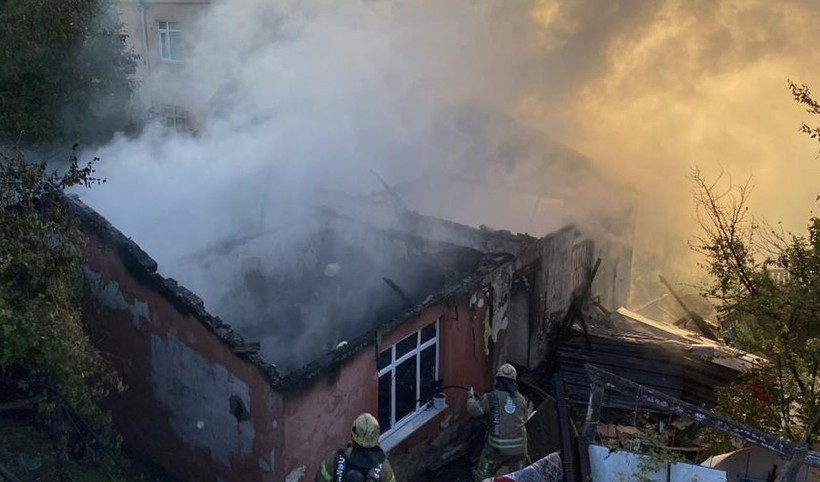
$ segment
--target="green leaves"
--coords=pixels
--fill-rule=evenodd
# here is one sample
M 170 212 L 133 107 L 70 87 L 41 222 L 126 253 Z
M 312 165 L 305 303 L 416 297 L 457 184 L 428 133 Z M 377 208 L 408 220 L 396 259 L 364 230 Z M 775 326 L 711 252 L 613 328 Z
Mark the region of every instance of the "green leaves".
M 105 141 L 116 132 L 128 130 L 134 122 L 130 99 L 134 88 L 132 77 L 136 68 L 136 56 L 127 51 L 115 4 L 112 0 L 27 0 L 18 2 L 5 2 L 0 10 L 0 90 L 0 140 L 15 142 L 20 138 L 26 145 L 58 141 L 87 144 Z M 95 109 L 104 103 L 108 109 Z
M 85 239 L 76 222 L 63 211 L 62 190 L 71 186 L 84 185 L 88 186 L 101 181 L 93 177 L 95 160 L 81 167 L 73 154 L 69 160 L 69 167 L 62 173 L 47 173 L 45 165 L 26 163 L 20 150 L 9 153 L 0 152 L 0 374 L 20 381 L 22 386 L 52 386 L 58 389 L 78 411 L 102 429 L 106 428 L 108 418 L 97 404 L 111 390 L 119 390 L 123 387 L 116 375 L 91 344 L 82 322 L 83 300 L 87 299 L 84 279 L 80 270 Z
M 780 432 L 795 440 L 801 437 L 807 423 L 820 410 L 818 370 L 820 366 L 820 240 L 820 218 L 811 216 L 805 233 L 786 233 L 749 218 L 747 205 L 750 193 L 750 183 L 721 187 L 719 180 L 708 182 L 694 169 L 691 178 L 695 187 L 695 199 L 702 231 L 694 248 L 705 256 L 705 266 L 712 282 L 703 292 L 716 301 L 726 332 L 736 346 L 766 357 L 770 362 L 754 374 L 719 392 L 719 408 L 730 416 L 770 432 Z M 795 100 L 807 106 L 810 113 L 820 115 L 820 104 L 811 97 L 808 87 L 790 84 Z M 801 129 L 808 134 L 819 132 L 804 125 Z M 760 387 L 766 387 L 764 397 Z

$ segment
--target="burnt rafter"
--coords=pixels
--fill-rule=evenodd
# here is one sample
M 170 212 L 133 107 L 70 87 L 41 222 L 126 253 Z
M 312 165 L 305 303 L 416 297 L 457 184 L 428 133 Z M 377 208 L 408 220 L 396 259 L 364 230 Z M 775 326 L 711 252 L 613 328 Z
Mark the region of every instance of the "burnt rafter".
M 589 303 L 593 282 L 599 269 L 602 259 L 598 258 L 593 267 L 589 272 L 583 284 L 573 293 L 571 302 L 561 325 L 561 332 L 568 332 L 576 320 L 578 320 L 584 333 L 588 349 L 592 349 L 589 339 L 588 325 L 584 311 L 585 308 Z
M 658 275 L 661 282 L 667 289 L 679 305 L 685 312 L 689 320 L 693 322 L 701 333 L 707 338 L 717 341 L 718 337 L 705 320 L 698 314 L 694 312 L 689 308 L 667 280 L 662 275 Z
M 789 459 L 797 455 L 804 458 L 804 463 L 814 467 L 820 467 L 820 453 L 808 450 L 804 445 L 794 445 L 780 437 L 765 433 L 726 418 L 712 412 L 687 403 L 680 400 L 613 374 L 587 363 L 585 369 L 594 386 L 610 389 L 634 398 L 643 403 L 657 408 L 663 411 L 694 420 L 699 423 L 708 425 L 724 433 L 775 452 Z M 599 409 L 603 397 L 591 397 L 586 424 L 595 424 L 595 415 Z M 585 427 L 584 434 L 592 433 L 589 427 Z
M 384 277 L 382 279 L 393 291 L 397 293 L 404 303 L 406 307 L 410 307 L 414 305 L 413 301 L 409 298 L 405 292 L 392 280 L 388 278 Z

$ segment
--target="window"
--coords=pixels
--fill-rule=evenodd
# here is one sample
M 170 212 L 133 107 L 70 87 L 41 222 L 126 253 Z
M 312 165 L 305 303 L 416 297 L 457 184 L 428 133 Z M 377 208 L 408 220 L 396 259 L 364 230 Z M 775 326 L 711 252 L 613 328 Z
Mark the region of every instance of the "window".
M 438 378 L 438 351 L 439 327 L 437 321 L 428 325 L 421 330 L 407 337 L 380 353 L 378 360 L 379 377 L 378 390 L 378 417 L 383 436 L 398 428 L 406 420 L 426 406 L 434 394 L 433 384 Z
M 185 133 L 190 132 L 188 120 L 188 114 L 186 110 L 180 107 L 171 105 L 165 105 L 161 107 L 161 116 L 163 125 L 170 130 L 180 133 Z
M 158 24 L 159 44 L 160 52 L 160 58 L 165 61 L 173 61 L 177 62 L 182 61 L 182 45 L 181 31 L 177 22 L 172 22 L 160 21 Z

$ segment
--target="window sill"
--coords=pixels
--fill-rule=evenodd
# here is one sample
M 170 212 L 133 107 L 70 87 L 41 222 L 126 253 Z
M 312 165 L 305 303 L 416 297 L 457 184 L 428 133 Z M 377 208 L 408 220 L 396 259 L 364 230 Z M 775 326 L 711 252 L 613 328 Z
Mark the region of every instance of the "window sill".
M 433 407 L 432 405 L 428 405 L 400 422 L 402 424 L 383 435 L 380 439 L 380 446 L 386 453 L 398 445 L 413 433 L 446 409 L 446 403 L 442 408 L 438 409 Z

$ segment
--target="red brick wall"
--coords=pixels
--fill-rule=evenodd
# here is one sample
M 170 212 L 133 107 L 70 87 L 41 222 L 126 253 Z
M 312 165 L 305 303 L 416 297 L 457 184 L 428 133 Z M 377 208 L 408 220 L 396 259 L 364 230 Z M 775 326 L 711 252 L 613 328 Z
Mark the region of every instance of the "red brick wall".
M 361 413 L 366 411 L 375 415 L 378 410 L 378 377 L 376 358 L 378 350 L 374 345 L 365 349 L 333 371 L 297 393 L 285 393 L 285 476 L 293 471 L 294 480 L 312 481 L 319 464 L 328 454 L 348 443 L 351 423 Z M 421 314 L 382 334 L 380 346 L 387 347 L 440 318 L 440 376 L 446 385 L 474 386 L 478 393 L 490 388 L 491 378 L 490 362 L 484 354 L 483 335 L 483 322 L 486 308 L 470 310 L 468 300 L 462 300 L 457 306 L 435 305 L 428 308 Z M 459 390 L 447 390 L 449 409 L 420 428 L 390 453 L 395 453 L 429 439 L 438 432 L 441 419 L 454 410 L 461 410 L 466 402 L 466 392 Z M 295 478 L 303 472 L 303 478 Z
M 286 476 L 292 472 L 305 474 L 303 478 L 294 480 L 312 481 L 320 463 L 327 455 L 348 443 L 351 425 L 356 416 L 365 411 L 376 414 L 377 404 L 377 376 L 375 352 L 372 345 L 344 362 L 342 366 L 312 381 L 310 385 L 299 391 L 285 390 L 285 457 L 284 464 Z
M 88 314 L 95 342 L 122 374 L 128 390 L 110 400 L 116 428 L 124 435 L 126 446 L 161 466 L 183 481 L 215 481 L 218 477 L 230 481 L 281 481 L 282 403 L 259 368 L 233 354 L 227 345 L 192 315 L 182 313 L 152 287 L 137 280 L 121 260 L 115 248 L 92 236 L 88 249 L 87 267 L 99 304 Z M 229 412 L 229 398 L 236 393 L 249 404 L 250 420 L 239 423 Z

